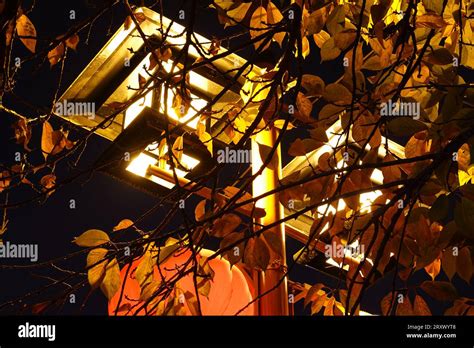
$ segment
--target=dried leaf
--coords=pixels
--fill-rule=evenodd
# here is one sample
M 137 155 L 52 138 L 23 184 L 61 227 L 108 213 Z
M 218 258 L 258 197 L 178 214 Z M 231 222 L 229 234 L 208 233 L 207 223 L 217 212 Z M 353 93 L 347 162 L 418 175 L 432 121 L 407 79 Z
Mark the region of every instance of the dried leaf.
M 241 223 L 242 222 L 239 216 L 235 214 L 226 214 L 215 221 L 212 230 L 212 235 L 219 238 L 223 238 L 230 233 L 234 232 Z
M 426 302 L 421 296 L 417 295 L 416 295 L 413 306 L 414 314 L 414 315 L 425 316 L 431 316 L 431 312 Z
M 456 269 L 459 276 L 465 281 L 466 281 L 469 285 L 473 274 L 473 267 L 472 263 L 471 254 L 468 247 L 465 247 L 459 250 L 459 254 L 457 257 Z
M 323 94 L 325 87 L 325 83 L 319 76 L 307 74 L 304 74 L 302 77 L 301 86 L 306 90 L 308 95 L 313 96 L 318 96 Z
M 435 29 L 440 29 L 445 27 L 448 23 L 444 21 L 443 17 L 441 15 L 434 13 L 427 13 L 425 14 L 416 16 L 416 26 L 417 28 L 421 27 Z
M 46 191 L 54 187 L 56 183 L 56 176 L 53 174 L 47 174 L 41 178 L 40 183 Z
M 22 144 L 25 150 L 30 151 L 28 144 L 30 142 L 32 134 L 32 131 L 27 119 L 23 117 L 16 122 L 15 122 L 13 126 L 15 135 L 16 143 L 18 144 Z
M 297 96 L 296 105 L 299 112 L 302 117 L 301 121 L 306 122 L 310 121 L 311 119 L 311 115 L 312 107 L 313 107 L 312 103 L 303 93 L 299 92 Z
M 420 288 L 433 298 L 440 301 L 453 301 L 459 297 L 456 289 L 450 282 L 440 281 L 424 281 L 420 286 Z
M 242 259 L 244 252 L 244 244 L 245 243 L 241 242 L 230 249 L 223 254 L 232 266 L 237 263 Z M 244 239 L 243 233 L 239 232 L 232 232 L 222 239 L 220 245 L 220 250 L 223 250 L 240 241 Z
M 450 280 L 452 279 L 456 272 L 456 266 L 457 256 L 454 255 L 453 248 L 447 248 L 444 252 L 442 258 L 442 267 L 447 276 Z
M 352 93 L 344 86 L 340 83 L 334 83 L 327 85 L 323 94 L 323 98 L 332 103 L 337 105 L 341 105 L 350 104 L 352 97 Z
M 65 42 L 66 46 L 71 49 L 76 50 L 77 46 L 79 42 L 79 36 L 76 34 L 74 34 L 66 39 Z
M 269 264 L 270 260 L 270 253 L 268 247 L 264 241 L 261 238 L 257 237 L 259 238 L 255 238 L 254 255 L 255 264 L 256 268 L 261 270 L 264 271 L 266 270 Z
M 55 65 L 63 59 L 65 52 L 65 47 L 63 42 L 61 42 L 55 47 L 49 51 L 47 56 L 51 67 Z

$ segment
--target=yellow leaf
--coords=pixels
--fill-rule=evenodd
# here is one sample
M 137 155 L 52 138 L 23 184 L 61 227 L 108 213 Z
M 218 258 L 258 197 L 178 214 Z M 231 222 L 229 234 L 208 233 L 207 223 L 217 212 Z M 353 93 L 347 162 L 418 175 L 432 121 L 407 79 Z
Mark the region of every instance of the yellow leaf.
M 88 281 L 92 288 L 97 288 L 102 280 L 104 276 L 107 263 L 104 259 L 108 251 L 102 248 L 98 248 L 90 251 L 87 257 L 88 277 Z M 99 261 L 104 260 L 103 263 Z
M 432 280 L 435 280 L 436 276 L 440 273 L 441 267 L 441 262 L 440 258 L 438 258 L 435 260 L 429 265 L 425 267 L 425 271 L 431 276 Z
M 195 211 L 195 215 L 196 221 L 201 221 L 203 218 L 205 214 L 206 210 L 206 200 L 201 200 L 196 206 Z
M 472 166 L 469 166 L 467 172 L 463 170 L 458 170 L 459 184 L 461 186 L 466 184 L 470 182 L 474 177 L 474 165 L 470 165 Z
M 263 34 L 268 30 L 268 26 L 266 22 L 267 20 L 267 13 L 264 7 L 261 6 L 256 9 L 252 15 L 250 22 L 250 34 L 251 38 L 257 37 Z M 255 49 L 259 48 L 263 40 L 254 43 Z M 269 48 L 269 42 L 268 42 L 263 49 Z
M 282 21 L 283 17 L 280 11 L 272 2 L 273 1 L 269 1 L 267 7 L 267 16 L 268 24 L 274 25 L 279 23 Z M 273 39 L 282 47 L 282 45 L 284 38 L 286 34 L 284 32 L 274 33 Z
M 110 261 L 106 267 L 105 276 L 100 287 L 105 296 L 110 300 L 117 292 L 120 288 L 121 284 L 120 272 L 120 268 L 118 263 L 115 258 Z
M 183 136 L 178 136 L 180 137 L 177 137 L 173 145 L 172 150 L 173 154 L 176 158 L 178 162 L 181 162 L 183 151 L 183 145 L 184 147 L 183 140 Z
M 35 53 L 36 43 L 36 30 L 33 24 L 30 20 L 26 15 L 22 14 L 16 21 L 16 29 L 21 41 L 25 46 L 29 50 L 33 53 Z
M 53 129 L 51 125 L 47 120 L 43 124 L 42 130 L 41 147 L 43 154 L 43 155 L 46 159 L 48 155 L 52 152 L 54 148 L 53 137 Z
M 151 254 L 152 253 L 147 252 L 143 257 L 135 272 L 135 277 L 139 284 L 142 289 L 147 284 L 153 280 L 153 276 L 154 260 Z
M 335 42 L 334 37 L 330 37 L 327 41 L 325 41 L 321 48 L 321 53 L 320 51 L 321 57 L 321 62 L 332 60 L 336 58 L 341 54 L 341 50 L 337 47 L 335 46 Z
M 213 146 L 212 137 L 209 133 L 204 131 L 199 135 L 199 139 L 207 148 L 211 155 L 213 154 Z
M 134 225 L 134 223 L 132 220 L 128 219 L 122 219 L 113 229 L 113 231 L 117 231 L 126 229 Z
M 303 37 L 302 40 L 302 54 L 303 58 L 305 58 L 309 55 L 310 51 L 309 39 L 308 41 L 307 37 Z
M 53 66 L 62 60 L 63 57 L 65 52 L 65 47 L 63 42 L 61 42 L 54 48 L 48 52 L 48 58 L 51 67 Z
M 85 232 L 78 237 L 74 239 L 74 243 L 79 246 L 84 247 L 93 247 L 101 245 L 106 243 L 110 241 L 108 235 L 104 232 L 100 230 L 94 229 L 92 229 Z
M 240 23 L 245 17 L 251 5 L 251 3 L 242 3 L 237 7 L 227 12 L 227 16 L 237 23 Z
M 224 10 L 227 10 L 234 5 L 234 1 L 232 0 L 215 0 L 214 3 L 217 6 Z
M 330 36 L 326 31 L 322 30 L 317 34 L 315 34 L 314 33 L 313 38 L 317 46 L 321 49 L 326 41 L 329 40 Z

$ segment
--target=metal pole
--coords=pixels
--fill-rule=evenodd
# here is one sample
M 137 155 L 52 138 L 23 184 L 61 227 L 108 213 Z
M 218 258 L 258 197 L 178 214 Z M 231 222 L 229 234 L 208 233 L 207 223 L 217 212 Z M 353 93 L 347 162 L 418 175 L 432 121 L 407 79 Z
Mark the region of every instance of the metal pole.
M 260 272 L 259 279 L 258 294 L 260 295 L 271 290 L 268 294 L 264 295 L 259 302 L 259 309 L 260 315 L 289 315 L 288 287 L 287 281 L 284 277 L 286 266 L 285 229 L 284 222 L 267 231 L 274 235 L 273 237 L 280 240 L 280 250 L 275 251 L 270 247 L 270 264 L 268 268 L 265 272 Z M 278 164 L 275 171 L 267 167 L 263 171 L 253 182 L 253 193 L 254 197 L 262 194 L 278 187 L 279 179 L 281 172 L 281 156 L 280 145 L 274 155 L 278 157 Z M 256 136 L 252 138 L 252 173 L 257 173 L 263 165 L 259 149 L 259 144 L 265 145 L 273 148 L 277 138 L 277 132 L 275 128 L 260 131 Z M 265 197 L 256 202 L 257 207 L 265 209 L 266 215 L 257 221 L 264 226 L 268 225 L 280 220 L 284 217 L 284 213 L 283 208 L 280 204 L 277 195 L 273 194 Z M 281 284 L 277 285 L 281 280 Z

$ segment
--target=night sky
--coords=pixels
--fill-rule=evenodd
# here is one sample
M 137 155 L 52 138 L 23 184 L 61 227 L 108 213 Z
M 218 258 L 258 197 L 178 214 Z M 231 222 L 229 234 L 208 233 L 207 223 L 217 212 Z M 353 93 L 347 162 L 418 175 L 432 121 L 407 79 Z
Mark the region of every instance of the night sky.
M 58 190 L 43 203 L 26 203 L 8 212 L 8 229 L 3 240 L 15 243 L 39 243 L 39 262 L 80 250 L 71 242 L 74 237 L 89 229 L 94 228 L 110 231 L 123 218 L 135 219 L 156 203 L 156 198 L 101 173 L 94 173 Z M 36 27 L 40 40 L 38 46 L 46 44 L 41 39 L 55 37 L 66 31 L 74 23 L 95 12 L 94 1 L 78 0 L 68 1 L 50 0 L 37 2 L 33 11 L 28 15 Z M 94 23 L 86 45 L 87 29 L 81 32 L 77 52 L 69 51 L 60 91 L 61 95 L 121 24 L 127 14 L 121 4 Z M 14 92 L 20 97 L 37 106 L 49 108 L 54 95 L 60 68 L 60 63 L 51 69 L 47 61 L 40 65 L 28 63 L 22 69 Z M 47 274 L 41 270 L 35 271 L 0 271 L 0 303 L 12 298 L 47 282 L 37 276 Z M 207 37 L 228 35 L 236 29 L 225 30 L 218 22 L 215 11 L 207 8 L 206 1 L 200 1 L 196 24 L 197 32 Z M 14 143 L 10 116 L 0 114 L 1 162 L 12 163 L 15 152 L 23 149 Z M 305 73 L 316 73 L 329 82 L 336 80 L 342 73 L 342 66 L 338 61 L 320 64 L 320 57 L 316 53 L 305 61 Z M 338 281 L 310 267 L 298 265 L 290 277 L 293 281 L 312 283 L 323 282 L 333 287 Z M 362 309 L 375 313 L 379 312 L 379 301 L 391 289 L 391 274 L 386 280 L 367 290 Z M 95 161 L 107 146 L 107 142 L 98 136 L 92 136 L 82 160 L 82 168 Z M 94 292 L 81 313 L 99 315 L 106 314 L 107 300 L 101 292 Z M 4 98 L 4 104 L 24 115 L 36 115 L 18 100 L 8 96 Z M 181 5 L 181 0 L 164 0 L 165 15 L 184 24 L 177 17 L 177 11 Z M 9 196 L 9 203 L 25 201 L 35 193 L 26 185 Z M 76 294 L 77 304 L 66 304 L 61 313 L 66 314 L 77 314 L 88 289 Z M 155 213 L 139 225 L 144 230 L 151 229 L 161 220 L 164 210 Z M 301 246 L 290 239 L 287 244 L 289 261 Z M 58 179 L 75 173 L 64 165 L 57 170 Z M 31 146 L 38 146 L 41 132 L 37 126 L 34 131 Z M 14 51 L 24 57 L 29 53 L 17 40 Z M 80 256 L 70 265 L 75 268 L 85 265 L 85 256 Z M 192 198 L 188 214 L 192 216 L 195 204 L 200 198 Z M 288 143 L 298 135 L 290 132 L 284 141 Z M 76 10 L 76 20 L 69 20 L 69 10 Z M 461 285 L 462 281 L 458 279 L 461 290 L 467 297 L 469 289 Z M 69 199 L 76 200 L 76 209 L 69 209 Z M 441 314 L 442 307 L 432 307 L 434 314 Z M 299 303 L 295 309 L 298 314 L 304 313 Z M 31 1 L 24 1 L 23 8 L 29 8 Z M 56 130 L 60 123 L 53 119 L 53 124 Z M 43 293 L 39 300 L 48 295 Z M 290 160 L 284 157 L 285 164 Z M 422 275 L 428 280 L 428 275 Z

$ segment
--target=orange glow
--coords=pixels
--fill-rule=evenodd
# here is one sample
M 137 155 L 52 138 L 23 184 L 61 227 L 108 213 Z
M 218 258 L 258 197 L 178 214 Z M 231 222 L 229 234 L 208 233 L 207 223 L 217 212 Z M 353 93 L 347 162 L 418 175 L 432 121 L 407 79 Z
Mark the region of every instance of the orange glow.
M 235 315 L 237 311 L 246 306 L 255 296 L 254 290 L 250 278 L 236 266 L 230 268 L 230 263 L 226 260 L 218 257 L 209 261 L 209 265 L 215 273 L 211 285 L 208 298 L 199 294 L 201 306 L 202 315 Z M 135 278 L 135 271 L 141 260 L 136 260 L 131 265 L 122 295 L 120 289 L 117 293 L 110 301 L 108 308 L 109 315 L 114 315 L 121 296 L 119 315 L 146 315 L 145 310 L 137 310 L 144 303 L 139 301 L 140 295 L 140 287 L 138 282 Z M 191 256 L 191 251 L 178 251 L 159 266 L 155 266 L 154 273 L 155 280 L 168 280 L 175 276 L 178 270 L 182 269 Z M 179 280 L 178 285 L 184 292 L 188 291 L 195 294 L 194 282 L 192 272 Z M 241 315 L 256 315 L 258 311 L 254 302 L 242 312 Z M 208 257 L 215 252 L 203 249 L 197 258 Z M 129 267 L 126 264 L 121 271 L 121 276 L 122 286 Z M 191 315 L 188 304 L 184 303 L 186 315 Z

